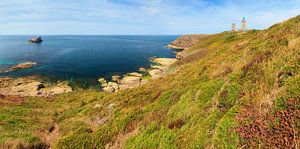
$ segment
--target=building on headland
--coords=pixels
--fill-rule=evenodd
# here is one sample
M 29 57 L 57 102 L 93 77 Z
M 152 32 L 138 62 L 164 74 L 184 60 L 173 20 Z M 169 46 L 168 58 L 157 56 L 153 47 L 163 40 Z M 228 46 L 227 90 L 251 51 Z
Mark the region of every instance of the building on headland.
M 243 18 L 241 27 L 241 31 L 246 31 L 247 30 L 246 25 L 246 21 L 244 16 Z
M 246 22 L 245 17 L 243 17 L 243 19 L 241 23 L 241 29 L 240 27 L 239 31 L 247 31 Z M 232 25 L 231 31 L 233 32 L 237 31 L 236 26 L 235 22 L 234 24 L 233 22 Z
M 232 23 L 232 31 L 235 32 L 236 30 L 236 24 L 234 23 Z

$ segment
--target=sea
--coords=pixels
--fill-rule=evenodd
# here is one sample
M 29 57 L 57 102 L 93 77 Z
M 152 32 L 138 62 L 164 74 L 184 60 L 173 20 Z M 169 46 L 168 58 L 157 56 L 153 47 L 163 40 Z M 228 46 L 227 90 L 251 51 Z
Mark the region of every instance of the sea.
M 0 72 L 14 65 L 28 61 L 38 63 L 33 68 L 5 73 L 0 73 L 0 77 L 9 76 L 14 77 L 35 76 L 39 76 L 48 81 L 53 82 L 67 80 L 71 84 L 86 88 L 97 84 L 97 79 L 101 77 L 108 79 L 110 79 L 112 75 L 123 75 L 130 72 L 138 72 L 140 67 L 149 68 L 152 63 L 148 60 L 152 57 L 174 58 L 175 54 L 173 50 L 166 47 L 167 45 L 178 37 L 177 35 L 155 36 L 127 36 L 123 35 L 99 36 L 89 36 L 75 35 L 69 36 L 65 35 L 59 36 L 42 36 L 44 41 L 39 44 L 29 43 L 28 40 L 35 36 L 29 35 L 27 36 L 0 36 Z

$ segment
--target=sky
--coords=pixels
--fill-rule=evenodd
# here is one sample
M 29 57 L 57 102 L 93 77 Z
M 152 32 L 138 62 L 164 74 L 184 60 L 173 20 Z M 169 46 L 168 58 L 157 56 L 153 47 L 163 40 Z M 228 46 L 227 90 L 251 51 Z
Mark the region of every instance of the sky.
M 208 34 L 221 32 L 226 30 L 230 30 L 232 23 L 236 23 L 239 28 L 242 18 L 245 17 L 247 22 L 247 27 L 253 29 L 264 29 L 274 24 L 295 16 L 300 15 L 300 0 L 0 0 L 0 35 L 170 35 L 193 34 Z

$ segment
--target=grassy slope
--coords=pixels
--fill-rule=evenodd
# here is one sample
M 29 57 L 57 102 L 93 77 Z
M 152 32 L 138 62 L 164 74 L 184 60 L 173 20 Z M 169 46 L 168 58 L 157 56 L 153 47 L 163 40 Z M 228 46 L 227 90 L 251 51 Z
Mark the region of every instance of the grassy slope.
M 115 142 L 116 138 L 126 138 L 127 140 L 117 142 L 120 146 L 128 148 L 200 148 L 211 147 L 234 148 L 243 145 L 243 141 L 234 129 L 239 126 L 236 116 L 244 106 L 251 104 L 262 113 L 285 107 L 285 100 L 292 98 L 299 100 L 300 92 L 300 49 L 300 16 L 280 24 L 274 25 L 269 29 L 261 31 L 249 31 L 245 33 L 238 32 L 232 33 L 226 32 L 209 36 L 196 43 L 193 47 L 184 51 L 187 57 L 170 68 L 172 74 L 160 79 L 151 81 L 145 86 L 112 94 L 107 94 L 91 91 L 79 91 L 54 97 L 50 99 L 30 98 L 22 105 L 8 104 L 0 108 L 0 144 L 12 144 L 19 142 L 26 144 L 37 144 L 38 142 L 49 141 L 58 148 L 71 148 L 94 147 L 103 148 L 106 144 Z M 59 137 L 55 136 L 51 138 L 48 129 L 53 125 L 58 125 Z M 107 119 L 106 123 L 101 126 L 101 120 Z M 138 132 L 133 135 L 127 135 L 134 131 Z M 98 103 L 98 108 L 93 107 Z M 295 123 L 299 124 L 298 118 Z

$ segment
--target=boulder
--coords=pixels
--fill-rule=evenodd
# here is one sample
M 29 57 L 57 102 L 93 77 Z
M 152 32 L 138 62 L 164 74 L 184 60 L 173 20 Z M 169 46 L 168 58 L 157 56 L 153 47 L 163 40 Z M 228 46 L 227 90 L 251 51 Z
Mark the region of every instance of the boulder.
M 111 87 L 114 88 L 115 91 L 119 90 L 119 84 L 118 84 L 115 82 L 109 82 L 107 86 L 107 87 Z
M 109 82 L 108 81 L 107 86 L 103 87 L 103 91 L 108 93 L 112 93 L 118 91 L 119 89 L 119 84 L 118 84 L 115 82 Z
M 140 70 L 138 71 L 142 72 L 146 72 L 146 69 L 142 67 L 138 69 Z
M 108 85 L 106 80 L 104 78 L 100 78 L 99 80 L 98 78 L 98 82 L 99 82 L 101 87 L 106 87 Z
M 4 88 L 0 88 L 0 94 L 6 95 L 19 96 L 38 96 L 42 94 L 40 90 L 42 88 L 44 88 L 43 84 L 39 82 L 33 82 L 26 84 L 22 84 L 15 86 L 8 87 Z
M 108 93 L 112 93 L 116 90 L 112 87 L 104 87 L 103 90 L 104 92 Z
M 140 86 L 141 82 L 141 77 L 131 76 L 126 76 L 121 80 L 121 84 L 119 86 L 120 90 L 128 89 L 130 88 L 134 88 Z
M 140 83 L 141 79 L 141 77 L 131 76 L 126 76 L 121 80 L 121 84 L 131 84 Z
M 118 82 L 119 83 L 121 79 L 120 80 L 121 76 L 117 75 L 113 75 L 115 76 L 112 76 L 112 81 Z
M 44 95 L 45 94 L 49 96 L 55 95 L 58 94 L 66 93 L 71 92 L 73 91 L 71 87 L 67 85 L 69 84 L 66 83 L 60 83 L 55 86 L 51 87 L 48 89 L 44 91 Z
M 131 73 L 126 74 L 129 76 L 140 77 L 144 76 L 142 74 L 135 72 L 133 72 Z

